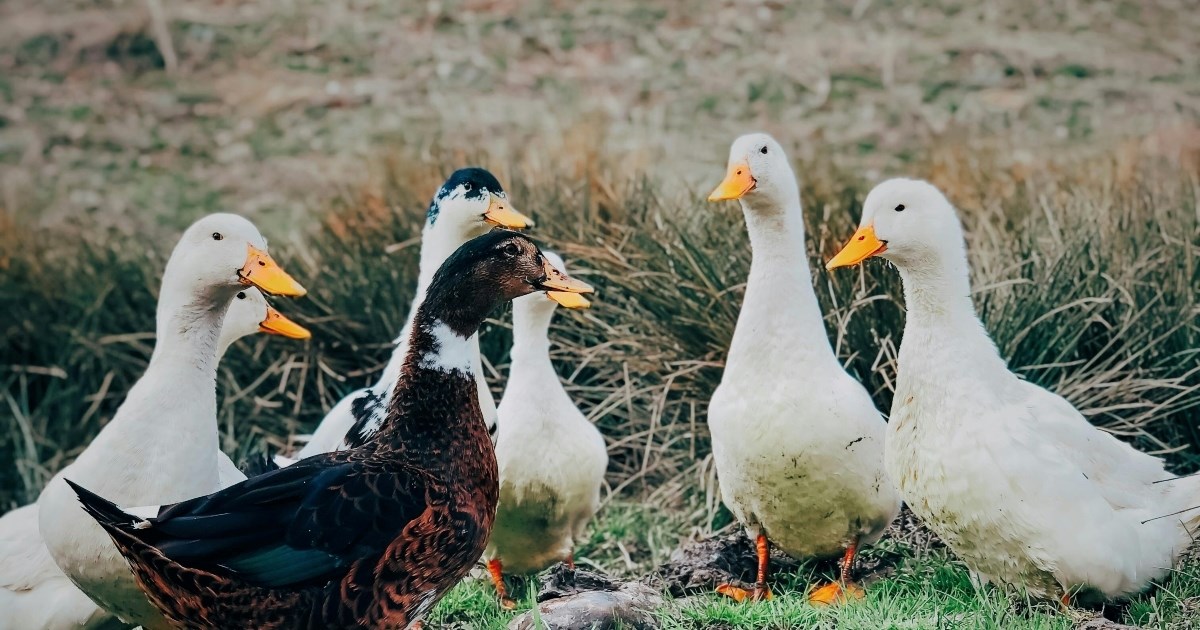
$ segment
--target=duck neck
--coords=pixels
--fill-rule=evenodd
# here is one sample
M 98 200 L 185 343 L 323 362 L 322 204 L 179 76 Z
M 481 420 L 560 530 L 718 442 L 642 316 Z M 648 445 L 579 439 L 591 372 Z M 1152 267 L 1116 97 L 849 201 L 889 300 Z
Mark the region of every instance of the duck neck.
M 775 200 L 743 199 L 741 203 L 752 248 L 752 261 L 743 305 L 730 356 L 743 349 L 758 353 L 760 344 L 747 343 L 746 336 L 753 337 L 784 330 L 797 329 L 803 333 L 789 336 L 793 343 L 803 347 L 790 346 L 781 350 L 793 353 L 806 348 L 814 354 L 832 355 L 814 290 L 806 251 L 803 218 L 798 190 L 794 188 L 784 198 Z
M 923 326 L 943 326 L 949 324 L 978 321 L 970 295 L 970 288 L 966 255 L 964 251 L 948 254 L 921 256 L 896 262 L 902 279 L 908 322 Z
M 1007 377 L 1007 365 L 979 319 L 972 303 L 965 250 L 895 260 L 902 278 L 905 298 L 906 320 L 899 356 L 898 392 L 920 381 L 926 387 L 937 387 L 972 373 L 992 381 Z
M 459 304 L 431 293 L 418 309 L 411 328 L 406 355 L 389 403 L 386 417 L 372 442 L 378 446 L 412 453 L 418 451 L 432 462 L 447 463 L 450 459 L 459 460 L 464 451 L 492 450 L 480 408 L 473 370 L 474 334 L 487 313 L 471 304 Z
M 474 229 L 463 229 L 452 222 L 450 216 L 440 216 L 440 221 L 427 222 L 422 232 L 422 241 L 420 250 L 419 273 L 415 296 L 409 319 L 411 322 L 415 317 L 418 306 L 423 299 L 436 272 L 449 256 L 470 239 L 485 233 L 490 229 L 486 223 L 478 222 Z
M 542 376 L 548 374 L 557 379 L 550 356 L 549 328 L 557 305 L 540 294 L 534 294 L 514 301 L 513 316 L 513 342 L 511 351 L 512 363 L 510 378 L 514 375 Z
M 215 381 L 218 358 L 225 348 L 219 346 L 220 333 L 227 310 L 236 288 L 214 288 L 205 293 L 196 293 L 176 290 L 177 284 L 164 280 L 156 317 L 156 341 L 147 372 L 169 371 L 200 379 Z

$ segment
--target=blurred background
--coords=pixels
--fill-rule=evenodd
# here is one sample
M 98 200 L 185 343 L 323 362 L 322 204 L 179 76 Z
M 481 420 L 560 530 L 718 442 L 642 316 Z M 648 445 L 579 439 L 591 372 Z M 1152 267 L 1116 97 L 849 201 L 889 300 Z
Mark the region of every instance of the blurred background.
M 275 303 L 315 331 L 311 343 L 258 338 L 241 342 L 222 364 L 219 387 L 223 445 L 235 457 L 286 448 L 291 435 L 308 432 L 341 395 L 375 380 L 408 309 L 425 207 L 441 181 L 458 166 L 480 164 L 498 174 L 516 207 L 539 221 L 533 234 L 564 254 L 572 272 L 600 289 L 592 311 L 558 315 L 553 333 L 556 363 L 578 405 L 606 432 L 612 458 L 608 486 L 614 519 L 671 518 L 671 539 L 624 542 L 618 526 L 595 542 L 621 551 L 630 567 L 647 561 L 687 531 L 712 532 L 730 522 L 715 495 L 704 416 L 738 312 L 750 254 L 740 213 L 702 200 L 722 176 L 730 141 L 745 131 L 768 130 L 788 149 L 801 179 L 815 283 L 837 351 L 887 410 L 903 320 L 898 277 L 881 263 L 830 276 L 820 266 L 852 232 L 864 194 L 886 175 L 928 177 L 961 209 L 968 232 L 977 303 L 1002 352 L 1022 375 L 1064 394 L 1095 422 L 1190 472 L 1200 461 L 1200 211 L 1196 208 L 1200 155 L 1200 11 L 1182 1 L 843 2 L 427 1 L 4 0 L 0 5 L 0 456 L 0 506 L 32 501 L 51 474 L 70 461 L 109 418 L 150 357 L 157 279 L 180 230 L 205 213 L 233 210 L 257 222 L 278 260 L 312 290 L 307 299 Z M 508 313 L 498 313 L 482 335 L 494 389 L 502 392 L 510 338 Z M 654 514 L 622 505 L 666 507 Z

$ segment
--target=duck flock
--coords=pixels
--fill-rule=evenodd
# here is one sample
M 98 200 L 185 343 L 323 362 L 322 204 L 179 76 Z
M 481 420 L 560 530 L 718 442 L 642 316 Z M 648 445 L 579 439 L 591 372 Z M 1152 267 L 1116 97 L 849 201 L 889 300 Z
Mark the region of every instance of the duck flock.
M 482 561 L 495 585 L 499 607 L 512 608 L 503 575 L 533 573 L 561 561 L 572 567 L 574 549 L 597 511 L 608 458 L 603 437 L 570 400 L 550 361 L 548 329 L 556 308 L 587 308 L 592 287 L 567 275 L 563 261 L 519 231 L 534 224 L 511 206 L 499 181 L 482 168 L 455 171 L 434 196 L 423 232 L 416 299 L 378 383 L 348 395 L 332 408 L 301 449 L 262 464 L 247 478 L 217 446 L 216 365 L 231 342 L 258 331 L 304 340 L 311 333 L 269 306 L 262 294 L 299 297 L 306 292 L 267 252 L 266 240 L 249 220 L 230 214 L 210 214 L 185 231 L 166 265 L 158 301 L 155 348 L 148 367 L 115 415 L 81 455 L 51 480 L 36 502 L 0 517 L 0 629 L 142 628 L 415 628 L 441 597 Z M 808 591 L 813 604 L 836 605 L 864 595 L 853 579 L 856 552 L 878 540 L 905 502 L 981 580 L 1016 586 L 1038 598 L 1070 603 L 1121 598 L 1141 591 L 1174 568 L 1200 523 L 1200 477 L 1174 477 L 1154 458 L 1094 427 L 1068 401 L 1011 373 L 973 309 L 963 232 L 955 208 L 933 185 L 913 179 L 886 180 L 868 194 L 857 231 L 825 267 L 832 270 L 881 256 L 899 270 L 907 312 L 890 421 L 886 423 L 862 385 L 844 371 L 827 338 L 808 263 L 798 182 L 780 145 L 766 134 L 749 134 L 732 143 L 726 176 L 708 200 L 740 202 L 754 257 L 721 384 L 712 395 L 708 418 L 722 499 L 757 545 L 758 571 L 753 586 L 720 585 L 717 591 L 743 602 L 770 599 L 768 558 L 772 546 L 795 558 L 841 558 L 839 579 Z M 483 378 L 477 330 L 491 311 L 513 302 L 512 367 L 498 407 Z

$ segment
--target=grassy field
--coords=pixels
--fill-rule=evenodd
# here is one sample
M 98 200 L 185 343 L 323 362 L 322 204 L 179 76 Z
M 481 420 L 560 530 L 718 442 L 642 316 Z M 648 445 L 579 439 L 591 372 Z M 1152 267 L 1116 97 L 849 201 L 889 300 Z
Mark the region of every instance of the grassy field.
M 968 233 L 975 297 L 989 330 L 1016 371 L 1065 395 L 1093 421 L 1188 472 L 1200 468 L 1200 126 L 1200 13 L 1170 2 L 1012 2 L 999 9 L 959 3 L 786 5 L 782 3 L 570 3 L 485 0 L 408 4 L 228 1 L 171 3 L 160 23 L 142 2 L 60 2 L 54 12 L 31 0 L 5 0 L 0 9 L 0 457 L 0 508 L 23 504 L 104 425 L 150 357 L 158 276 L 180 228 L 204 213 L 225 209 L 251 216 L 272 241 L 272 253 L 312 291 L 306 299 L 277 304 L 316 332 L 310 344 L 256 338 L 231 350 L 219 373 L 223 446 L 238 459 L 308 431 L 342 395 L 374 379 L 408 308 L 424 207 L 446 173 L 468 163 L 497 172 L 517 207 L 539 221 L 534 235 L 564 254 L 576 274 L 600 290 L 592 311 L 559 315 L 552 333 L 556 360 L 569 391 L 610 442 L 609 503 L 581 557 L 617 575 L 643 574 L 686 538 L 710 535 L 731 526 L 717 496 L 704 416 L 737 315 L 750 255 L 739 212 L 701 200 L 721 177 L 729 141 L 744 130 L 767 129 L 789 150 L 802 182 L 810 256 L 829 336 L 847 366 L 888 410 L 903 319 L 898 277 L 883 265 L 827 275 L 821 265 L 853 230 L 865 192 L 884 175 L 929 177 L 960 207 Z M 971 587 L 964 568 L 943 552 L 913 553 L 860 604 L 822 612 L 803 603 L 808 572 L 782 577 L 773 603 L 738 607 L 708 596 L 675 601 L 663 613 L 663 627 L 1070 628 L 1079 618 L 1019 603 L 1020 596 Z M 1200 566 L 1194 563 L 1123 612 L 1125 622 L 1156 627 L 1200 627 Z M 433 627 L 495 626 L 506 620 L 481 584 L 467 582 L 436 609 Z M 507 313 L 498 313 L 482 335 L 493 390 L 502 392 L 510 337 Z

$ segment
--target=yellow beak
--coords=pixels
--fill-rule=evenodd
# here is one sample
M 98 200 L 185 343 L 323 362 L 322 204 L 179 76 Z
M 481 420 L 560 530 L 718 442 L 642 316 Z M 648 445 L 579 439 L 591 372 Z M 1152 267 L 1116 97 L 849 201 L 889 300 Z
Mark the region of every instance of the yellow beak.
M 870 257 L 886 251 L 886 243 L 877 238 L 872 224 L 858 229 L 847 244 L 826 264 L 826 268 L 830 270 L 840 267 L 854 265 Z
M 548 260 L 544 260 L 544 270 L 547 278 L 541 282 L 539 288 L 545 290 L 548 297 L 566 308 L 585 308 L 590 306 L 590 301 L 578 294 L 594 292 L 594 288 L 586 283 L 569 277 L 563 272 L 554 267 Z
M 306 339 L 311 338 L 311 332 L 288 318 L 272 307 L 268 306 L 265 319 L 260 323 L 259 330 L 266 333 L 277 335 L 293 339 Z
M 534 221 L 528 217 L 514 210 L 501 198 L 495 195 L 490 195 L 489 205 L 483 216 L 484 220 L 489 223 L 500 227 L 512 229 L 524 229 L 534 226 Z
M 590 308 L 591 302 L 578 293 L 573 293 L 561 291 L 547 291 L 545 296 L 566 308 L 571 309 Z
M 738 199 L 754 189 L 756 182 L 752 175 L 748 164 L 744 162 L 730 164 L 725 178 L 721 183 L 708 197 L 708 201 L 718 201 Z
M 252 285 L 269 294 L 297 297 L 307 294 L 306 289 L 279 267 L 277 263 L 265 252 L 256 248 L 252 245 L 248 245 L 248 252 L 245 264 L 238 272 L 241 283 L 245 285 Z

